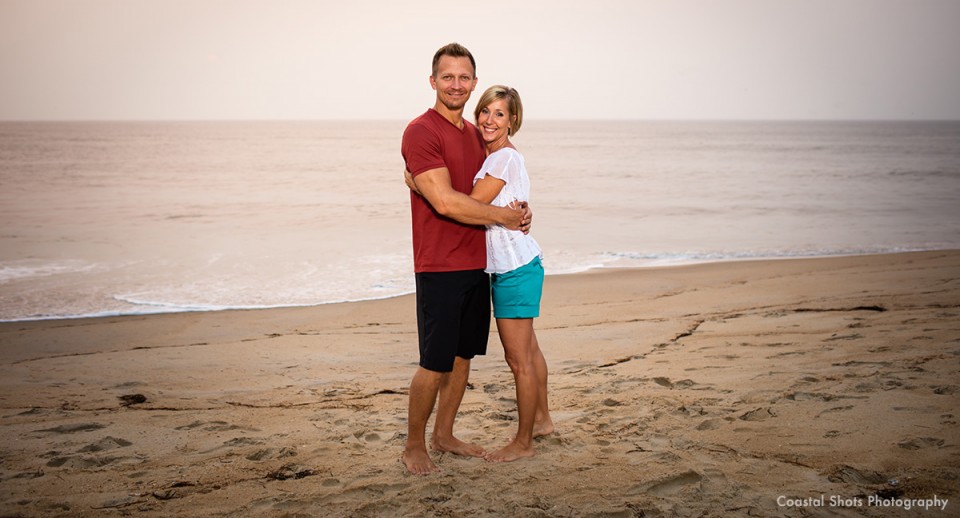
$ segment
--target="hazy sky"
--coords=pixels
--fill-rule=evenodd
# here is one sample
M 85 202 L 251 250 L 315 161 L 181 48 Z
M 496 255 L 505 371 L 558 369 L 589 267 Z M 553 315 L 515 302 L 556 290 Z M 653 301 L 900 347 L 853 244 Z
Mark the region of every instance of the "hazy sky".
M 517 87 L 524 99 L 527 119 L 960 119 L 960 0 L 519 0 L 515 2 L 236 0 L 0 0 L 0 119 L 409 119 L 434 103 L 427 79 L 434 50 L 454 40 L 470 48 L 478 62 L 479 90 L 497 82 Z

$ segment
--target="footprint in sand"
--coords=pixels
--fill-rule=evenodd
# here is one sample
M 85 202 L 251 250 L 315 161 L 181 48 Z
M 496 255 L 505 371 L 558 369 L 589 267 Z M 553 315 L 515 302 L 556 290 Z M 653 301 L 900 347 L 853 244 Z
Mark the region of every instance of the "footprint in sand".
M 278 480 L 280 481 L 292 479 L 300 479 L 319 474 L 316 470 L 295 464 L 287 464 L 278 469 L 277 469 L 266 474 L 265 478 L 272 480 Z
M 827 402 L 838 398 L 837 396 L 829 394 L 821 393 L 796 392 L 786 396 L 786 399 L 796 401 L 802 401 L 817 400 Z
M 499 421 L 514 421 L 518 418 L 512 415 L 499 412 L 491 412 L 485 415 L 489 419 Z M 588 420 L 590 418 L 584 418 Z
M 864 337 L 858 333 L 854 333 L 846 335 L 835 334 L 830 337 L 823 340 L 825 342 L 837 341 L 842 340 L 856 340 Z
M 174 429 L 179 431 L 190 430 L 202 427 L 202 431 L 208 431 L 221 432 L 238 430 L 251 431 L 255 432 L 260 430 L 249 427 L 244 427 L 237 425 L 232 425 L 224 421 L 212 421 L 208 422 L 199 420 L 176 428 Z
M 138 463 L 143 461 L 143 457 L 133 456 L 94 456 L 81 454 L 101 452 L 129 447 L 134 443 L 122 439 L 108 436 L 98 441 L 89 444 L 79 449 L 76 455 L 63 455 L 59 452 L 55 451 L 40 456 L 51 459 L 45 465 L 49 467 L 64 467 L 82 469 L 93 469 L 108 466 L 119 463 Z
M 98 430 L 106 427 L 107 426 L 99 423 L 82 423 L 80 424 L 66 424 L 51 428 L 36 430 L 37 433 L 71 434 L 90 431 Z
M 65 467 L 85 470 L 109 466 L 115 464 L 125 461 L 140 462 L 140 460 L 133 457 L 123 457 L 105 456 L 101 457 L 95 456 L 68 456 L 64 457 L 54 457 L 45 464 L 49 467 Z
M 877 472 L 869 470 L 861 470 L 847 465 L 844 465 L 833 468 L 827 476 L 828 480 L 835 483 L 845 483 L 858 485 L 884 484 L 889 478 Z
M 483 391 L 486 393 L 491 394 L 499 392 L 504 390 L 504 386 L 500 384 L 494 383 L 484 384 Z
M 707 419 L 699 424 L 695 429 L 701 431 L 710 430 L 715 430 L 723 427 L 726 422 L 722 419 Z
M 706 493 L 722 494 L 728 485 L 726 476 L 721 470 L 711 467 L 703 468 L 702 479 L 700 483 L 701 490 Z
M 672 382 L 667 378 L 663 377 L 656 377 L 652 379 L 655 383 L 661 386 L 669 388 L 672 388 L 673 386 Z
M 89 444 L 77 451 L 83 453 L 96 452 L 131 446 L 134 443 L 119 438 L 115 438 L 110 435 L 99 441 Z
M 740 420 L 747 421 L 763 421 L 777 416 L 776 412 L 771 407 L 766 407 L 762 408 L 758 408 L 745 413 L 739 417 Z
M 921 437 L 919 438 L 907 438 L 897 443 L 898 447 L 908 450 L 917 450 L 929 448 L 942 448 L 946 442 L 942 439 L 931 437 Z
M 547 444 L 553 446 L 560 446 L 569 443 L 561 437 L 555 434 L 551 434 L 550 436 L 537 438 L 538 443 L 541 441 Z
M 248 446 L 255 446 L 264 444 L 266 440 L 246 437 L 237 437 L 223 442 L 222 445 L 214 447 L 210 449 L 199 452 L 199 454 L 204 455 L 219 451 L 223 449 L 231 450 Z
M 224 442 L 223 445 L 225 447 L 234 447 L 252 445 L 257 445 L 264 444 L 264 440 L 260 439 L 244 437 L 239 437 Z
M 884 389 L 883 385 L 876 381 L 869 381 L 856 384 L 853 388 L 853 391 L 859 393 L 871 393 L 879 391 Z
M 684 405 L 679 407 L 675 413 L 680 415 L 684 415 L 692 417 L 697 417 L 702 416 L 707 414 L 707 412 L 702 406 L 698 405 Z
M 825 414 L 838 412 L 842 412 L 851 410 L 855 407 L 851 405 L 848 406 L 832 407 L 821 412 L 816 416 L 819 417 Z
M 701 482 L 703 476 L 693 471 L 687 471 L 682 473 L 653 481 L 639 486 L 629 493 L 636 494 L 648 493 L 657 496 L 669 496 L 677 493 L 688 487 Z
M 131 407 L 129 406 L 145 403 L 148 399 L 142 394 L 136 393 L 138 394 L 126 394 L 117 397 L 121 401 L 120 405 L 126 407 Z
M 767 359 L 778 359 L 790 356 L 802 356 L 806 355 L 806 351 L 788 351 L 764 357 Z
M 695 386 L 697 383 L 689 379 L 685 379 L 673 382 L 668 378 L 662 377 L 655 377 L 653 380 L 655 383 L 661 386 L 672 389 L 686 389 Z
M 398 434 L 395 432 L 384 432 L 369 430 L 362 430 L 353 432 L 352 436 L 360 442 L 373 443 L 389 442 Z
M 666 450 L 672 447 L 672 441 L 670 437 L 659 435 L 650 435 L 639 441 L 633 441 L 637 451 L 644 451 L 648 452 L 655 451 L 661 451 Z
M 180 426 L 174 429 L 180 431 L 185 430 L 189 430 L 197 428 L 207 423 L 199 420 L 186 425 Z
M 256 462 L 260 462 L 266 460 L 296 456 L 297 454 L 296 449 L 284 447 L 279 449 L 272 448 L 262 449 L 244 457 L 248 460 Z

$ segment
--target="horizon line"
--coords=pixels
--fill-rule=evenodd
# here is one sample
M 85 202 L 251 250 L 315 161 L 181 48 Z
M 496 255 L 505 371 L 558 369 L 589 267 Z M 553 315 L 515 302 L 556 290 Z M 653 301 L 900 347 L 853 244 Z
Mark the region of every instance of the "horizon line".
M 185 123 L 222 122 L 336 122 L 358 123 L 371 122 L 407 122 L 413 118 L 181 118 L 68 118 L 4 119 L 0 118 L 0 123 Z M 960 117 L 956 118 L 794 118 L 786 117 L 784 118 L 544 118 L 530 119 L 531 123 L 544 122 L 960 122 Z

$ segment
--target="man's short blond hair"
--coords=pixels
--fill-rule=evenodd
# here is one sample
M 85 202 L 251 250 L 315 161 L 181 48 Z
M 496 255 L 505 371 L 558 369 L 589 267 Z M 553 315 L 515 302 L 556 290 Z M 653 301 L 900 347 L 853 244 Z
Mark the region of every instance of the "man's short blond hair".
M 450 43 L 442 47 L 435 53 L 432 64 L 432 76 L 437 77 L 439 62 L 442 56 L 450 56 L 455 58 L 462 57 L 468 57 L 474 70 L 474 76 L 476 76 L 476 64 L 473 56 L 467 48 L 455 42 L 454 43 Z

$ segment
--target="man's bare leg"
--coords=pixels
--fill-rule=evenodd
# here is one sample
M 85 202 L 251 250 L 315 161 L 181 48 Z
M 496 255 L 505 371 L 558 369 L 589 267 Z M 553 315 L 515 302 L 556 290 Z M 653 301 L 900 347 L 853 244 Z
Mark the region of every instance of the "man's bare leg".
M 549 412 L 547 387 L 548 385 L 548 368 L 534 331 L 532 336 L 534 368 L 536 373 L 538 388 L 538 399 L 533 432 L 533 437 L 540 437 L 548 435 L 554 432 L 555 428 Z
M 431 448 L 436 451 L 453 453 L 464 456 L 481 457 L 485 455 L 485 451 L 479 446 L 461 441 L 453 435 L 454 422 L 465 391 L 469 376 L 470 366 L 470 361 L 456 356 L 452 372 L 443 374 L 439 387 L 439 404 L 434 429 L 431 440 Z
M 408 433 L 406 445 L 402 458 L 409 473 L 417 475 L 425 475 L 440 471 L 430 458 L 426 446 L 425 433 L 427 422 L 434 407 L 443 374 L 419 367 L 411 382 L 409 393 L 408 422 Z

